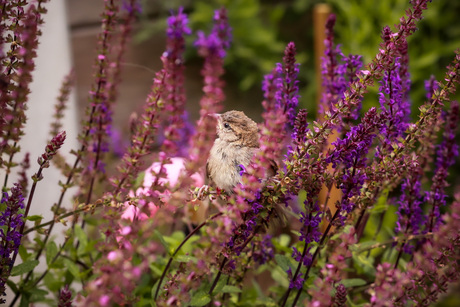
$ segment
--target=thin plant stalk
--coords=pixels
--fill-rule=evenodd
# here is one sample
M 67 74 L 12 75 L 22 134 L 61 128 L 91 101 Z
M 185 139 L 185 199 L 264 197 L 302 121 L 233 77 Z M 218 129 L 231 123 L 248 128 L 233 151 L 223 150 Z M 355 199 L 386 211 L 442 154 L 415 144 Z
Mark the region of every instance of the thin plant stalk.
M 203 227 L 208 223 L 223 214 L 222 212 L 221 212 L 214 215 L 207 220 L 203 222 L 190 232 L 187 236 L 176 249 L 172 255 L 171 255 L 165 268 L 158 282 L 158 285 L 155 292 L 154 299 L 156 302 L 162 282 L 173 260 L 176 255 L 180 250 L 185 243 Z

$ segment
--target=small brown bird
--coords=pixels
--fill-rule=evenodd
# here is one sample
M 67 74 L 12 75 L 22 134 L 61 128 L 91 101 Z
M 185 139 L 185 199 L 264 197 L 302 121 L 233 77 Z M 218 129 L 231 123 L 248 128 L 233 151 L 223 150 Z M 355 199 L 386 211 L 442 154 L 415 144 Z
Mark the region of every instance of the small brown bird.
M 229 193 L 233 193 L 233 188 L 240 183 L 242 167 L 247 167 L 251 161 L 252 157 L 259 147 L 259 134 L 257 124 L 242 112 L 233 110 L 221 114 L 217 114 L 217 137 L 211 150 L 210 154 L 206 167 L 207 175 L 211 181 L 217 187 Z

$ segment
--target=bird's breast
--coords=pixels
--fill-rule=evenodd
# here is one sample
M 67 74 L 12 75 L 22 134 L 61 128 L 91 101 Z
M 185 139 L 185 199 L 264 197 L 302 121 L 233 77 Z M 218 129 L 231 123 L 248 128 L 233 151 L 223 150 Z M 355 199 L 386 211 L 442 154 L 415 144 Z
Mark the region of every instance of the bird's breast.
M 216 140 L 211 150 L 208 162 L 208 170 L 210 179 L 213 181 L 218 188 L 226 190 L 227 192 L 231 192 L 236 185 L 240 182 L 241 178 L 240 173 L 240 165 L 247 166 L 250 162 L 255 148 L 240 146 L 217 139 Z

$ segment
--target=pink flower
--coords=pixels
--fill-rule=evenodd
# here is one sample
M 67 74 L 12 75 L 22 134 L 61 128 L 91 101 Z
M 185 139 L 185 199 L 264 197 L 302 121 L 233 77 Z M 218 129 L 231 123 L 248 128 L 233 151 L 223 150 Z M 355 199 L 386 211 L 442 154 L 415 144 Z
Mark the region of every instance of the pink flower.
M 112 251 L 108 253 L 107 258 L 108 260 L 112 262 L 116 260 L 121 256 L 119 252 L 117 251 Z
M 107 306 L 110 301 L 110 299 L 108 295 L 103 295 L 99 300 L 100 307 L 101 306 Z
M 180 157 L 174 157 L 170 159 L 171 163 L 163 165 L 164 171 L 166 174 L 166 178 L 159 178 L 158 183 L 163 185 L 168 183 L 170 187 L 174 187 L 177 183 L 181 172 L 185 169 L 185 159 Z M 156 174 L 160 173 L 161 163 L 155 162 L 150 167 L 145 170 L 143 185 L 137 189 L 135 194 L 131 190 L 129 194 L 131 197 L 138 196 L 147 196 L 151 195 L 152 191 L 150 188 L 156 181 Z M 142 220 L 144 220 L 155 215 L 158 208 L 153 202 L 150 202 L 146 204 L 143 204 L 149 207 L 150 216 L 144 213 L 141 213 L 138 207 L 126 203 L 126 208 L 122 216 L 123 219 L 128 219 L 132 221 L 135 218 Z M 193 179 L 196 186 L 201 186 L 205 183 L 203 177 L 197 173 L 195 173 L 190 177 Z M 160 197 L 168 197 L 170 194 L 169 190 L 164 192 L 159 193 Z M 142 205 L 142 200 L 140 202 Z

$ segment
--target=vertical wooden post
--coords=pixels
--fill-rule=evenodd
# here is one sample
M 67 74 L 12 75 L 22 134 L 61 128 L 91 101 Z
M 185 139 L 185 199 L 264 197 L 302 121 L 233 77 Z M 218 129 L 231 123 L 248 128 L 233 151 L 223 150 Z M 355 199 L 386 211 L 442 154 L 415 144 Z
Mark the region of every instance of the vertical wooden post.
M 332 11 L 331 7 L 327 4 L 322 3 L 315 5 L 313 12 L 314 36 L 315 64 L 315 70 L 317 94 L 316 99 L 317 111 L 319 106 L 323 91 L 321 71 L 321 58 L 324 56 L 325 50 L 324 40 L 326 39 L 325 26 L 328 18 Z M 334 214 L 336 209 L 335 204 L 336 202 L 341 200 L 341 191 L 334 186 L 331 189 L 328 196 L 328 188 L 324 185 L 319 195 L 319 204 L 325 204 L 327 202 L 329 208 L 332 214 Z M 325 150 L 328 150 L 331 146 L 330 144 L 336 140 L 338 136 L 338 132 L 334 129 L 328 138 L 328 145 Z M 323 224 L 323 231 L 327 226 L 326 222 Z M 331 165 L 328 166 L 328 171 L 332 171 Z M 317 116 L 317 121 L 323 120 Z

